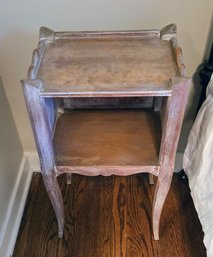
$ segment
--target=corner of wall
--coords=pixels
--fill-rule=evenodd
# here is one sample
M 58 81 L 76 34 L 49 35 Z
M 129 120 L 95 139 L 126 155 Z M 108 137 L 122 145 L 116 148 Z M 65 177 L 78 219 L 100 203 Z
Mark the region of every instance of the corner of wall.
M 0 256 L 8 257 L 12 256 L 17 237 L 22 217 L 24 210 L 27 197 L 30 186 L 32 175 L 34 171 L 39 171 L 39 161 L 38 156 L 36 152 L 30 153 L 24 153 L 19 169 L 17 177 L 10 200 L 9 205 L 7 212 L 6 219 L 5 219 L 2 231 L 0 233 Z

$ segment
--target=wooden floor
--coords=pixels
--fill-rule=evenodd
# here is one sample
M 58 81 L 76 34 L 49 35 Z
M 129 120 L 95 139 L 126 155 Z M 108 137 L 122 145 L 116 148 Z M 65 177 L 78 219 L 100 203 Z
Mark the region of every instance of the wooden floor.
M 63 239 L 57 239 L 57 226 L 53 210 L 44 188 L 41 176 L 38 172 L 33 175 L 32 182 L 14 253 L 13 257 L 132 257 L 205 257 L 206 255 L 204 246 L 202 242 L 203 238 L 202 230 L 189 193 L 188 185 L 180 182 L 175 174 L 173 183 L 162 214 L 160 237 L 160 241 L 154 241 L 152 236 L 151 227 L 151 203 L 153 198 L 154 186 L 148 184 L 146 175 L 137 175 L 126 177 L 117 177 L 113 176 L 109 177 L 88 177 L 77 175 L 73 175 L 71 186 L 66 184 L 66 177 L 63 175 L 59 177 L 59 182 L 62 188 L 62 192 L 65 206 L 65 231 Z

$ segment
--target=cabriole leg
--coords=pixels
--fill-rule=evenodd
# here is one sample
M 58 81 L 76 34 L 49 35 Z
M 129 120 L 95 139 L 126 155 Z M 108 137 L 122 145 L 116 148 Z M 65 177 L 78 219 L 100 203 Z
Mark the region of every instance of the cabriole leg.
M 52 205 L 54 209 L 57 220 L 58 226 L 58 237 L 61 238 L 63 237 L 64 223 L 64 212 L 63 201 L 60 188 L 58 184 L 58 182 L 54 174 L 49 174 L 51 175 L 43 175 L 43 179 L 45 187 L 51 201 Z
M 55 103 L 53 99 L 47 99 L 40 97 L 40 90 L 42 90 L 42 82 L 39 80 L 28 80 L 23 82 L 23 90 L 31 123 L 38 151 L 40 161 L 41 165 L 41 170 L 45 187 L 50 199 L 54 209 L 56 216 L 58 224 L 58 235 L 60 239 L 63 235 L 64 221 L 64 214 L 63 203 L 60 189 L 58 183 L 56 179 L 56 166 L 54 149 L 52 139 L 56 117 L 56 108 Z
M 190 80 L 185 80 L 177 78 L 173 78 L 171 82 L 172 84 L 172 95 L 164 99 L 162 107 L 163 118 L 162 121 L 162 133 L 161 146 L 159 156 L 159 162 L 160 166 L 158 175 L 158 179 L 155 191 L 152 214 L 153 227 L 154 239 L 159 241 L 159 231 L 160 219 L 162 211 L 163 206 L 170 188 L 172 178 L 174 169 L 175 157 L 181 126 L 183 120 L 184 112 L 185 107 L 187 99 L 187 95 L 190 83 Z
M 172 175 L 172 173 L 164 177 L 159 177 L 156 185 L 154 197 L 152 215 L 152 221 L 154 238 L 155 240 L 159 240 L 159 232 L 160 220 L 163 207 L 164 204 L 169 190 L 171 185 Z

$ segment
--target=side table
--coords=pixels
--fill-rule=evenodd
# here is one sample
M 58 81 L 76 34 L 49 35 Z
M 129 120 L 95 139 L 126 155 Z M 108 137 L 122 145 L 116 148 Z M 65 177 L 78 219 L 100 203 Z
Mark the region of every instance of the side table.
M 63 237 L 64 221 L 63 201 L 57 180 L 57 176 L 63 173 L 75 173 L 92 176 L 99 175 L 127 175 L 146 172 L 158 177 L 153 203 L 152 218 L 154 239 L 159 240 L 159 226 L 162 209 L 170 186 L 173 173 L 176 150 L 185 108 L 190 80 L 185 75 L 185 68 L 183 63 L 181 50 L 178 46 L 175 25 L 171 24 L 160 30 L 152 30 L 107 32 L 55 32 L 47 28 L 41 27 L 40 32 L 38 47 L 34 50 L 31 67 L 29 68 L 27 80 L 22 81 L 24 95 L 39 155 L 43 180 L 55 212 L 58 224 L 58 236 Z

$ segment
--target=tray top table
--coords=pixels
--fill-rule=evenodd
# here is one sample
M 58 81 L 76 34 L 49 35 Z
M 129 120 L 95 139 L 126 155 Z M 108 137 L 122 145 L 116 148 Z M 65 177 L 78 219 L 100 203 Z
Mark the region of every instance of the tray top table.
M 63 201 L 56 177 L 62 173 L 78 173 L 84 175 L 127 175 L 145 172 L 158 176 L 153 203 L 153 231 L 155 240 L 159 239 L 159 226 L 161 213 L 171 182 L 177 145 L 185 108 L 190 80 L 186 78 L 181 49 L 177 44 L 176 27 L 173 23 L 160 30 L 155 30 L 100 32 L 55 32 L 47 28 L 41 27 L 38 46 L 33 53 L 32 63 L 28 71 L 28 79 L 22 81 L 24 94 L 40 159 L 43 180 L 57 217 L 60 238 L 63 234 L 64 220 Z M 65 101 L 69 100 L 72 104 L 77 100 L 81 102 L 92 99 L 97 103 L 88 109 L 82 107 L 64 111 Z M 136 108 L 138 101 L 146 101 L 154 98 L 151 108 L 147 109 Z M 122 108 L 118 106 L 119 101 L 126 103 L 126 98 L 133 104 L 132 108 Z M 108 108 L 108 102 L 116 100 L 113 105 L 115 108 Z M 93 108 L 100 107 L 101 100 L 106 108 Z M 63 114 L 57 113 L 63 109 Z M 155 112 L 155 110 L 160 110 L 160 114 Z

